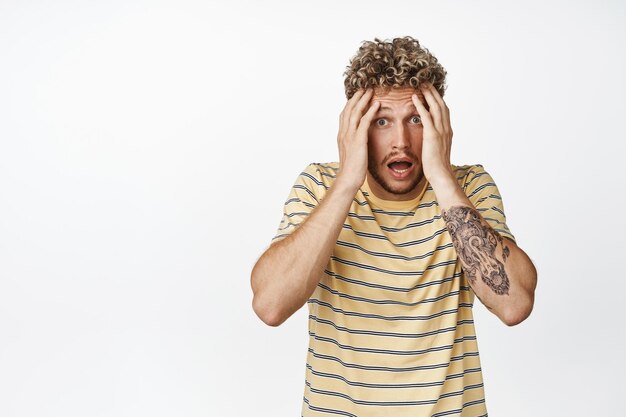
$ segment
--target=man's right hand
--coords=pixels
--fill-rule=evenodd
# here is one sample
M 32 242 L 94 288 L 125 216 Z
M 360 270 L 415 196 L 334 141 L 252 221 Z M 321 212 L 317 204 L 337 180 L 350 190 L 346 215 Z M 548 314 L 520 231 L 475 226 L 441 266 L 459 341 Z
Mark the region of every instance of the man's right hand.
M 369 106 L 374 90 L 370 88 L 366 90 L 360 89 L 349 99 L 340 115 L 340 125 L 337 139 L 340 159 L 340 170 L 337 179 L 356 190 L 362 185 L 365 180 L 368 164 L 368 130 L 374 116 L 378 110 L 380 103 L 376 100 Z

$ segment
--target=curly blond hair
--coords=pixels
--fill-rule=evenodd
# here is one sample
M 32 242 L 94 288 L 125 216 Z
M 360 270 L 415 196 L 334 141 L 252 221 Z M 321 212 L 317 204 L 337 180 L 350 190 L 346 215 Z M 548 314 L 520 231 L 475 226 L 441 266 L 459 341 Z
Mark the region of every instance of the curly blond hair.
M 434 56 L 425 48 L 420 45 L 419 41 L 409 36 L 395 38 L 391 41 L 382 41 L 376 37 L 373 42 L 364 40 L 355 57 L 350 60 L 350 64 L 346 67 L 344 83 L 346 96 L 349 100 L 359 88 L 380 88 L 384 91 L 388 91 L 392 87 L 411 87 L 416 88 L 423 82 L 427 81 L 433 84 L 439 93 L 443 97 L 446 88 L 445 79 L 447 72 Z

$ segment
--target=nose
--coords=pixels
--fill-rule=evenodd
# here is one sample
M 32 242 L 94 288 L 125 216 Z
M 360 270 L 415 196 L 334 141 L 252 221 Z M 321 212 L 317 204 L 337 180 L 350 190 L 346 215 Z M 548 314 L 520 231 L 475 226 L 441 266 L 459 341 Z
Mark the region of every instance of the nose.
M 396 149 L 406 149 L 410 147 L 410 132 L 408 128 L 401 123 L 397 123 L 395 127 L 393 134 L 392 141 L 392 147 Z

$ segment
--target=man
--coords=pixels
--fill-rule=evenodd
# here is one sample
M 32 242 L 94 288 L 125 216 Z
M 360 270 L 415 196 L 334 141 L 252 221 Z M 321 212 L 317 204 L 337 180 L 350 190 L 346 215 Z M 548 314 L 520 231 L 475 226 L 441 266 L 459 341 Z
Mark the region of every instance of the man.
M 283 219 L 269 249 L 258 259 L 251 276 L 254 312 L 268 325 L 278 326 L 307 302 L 309 311 L 309 344 L 302 416 L 342 415 L 347 416 L 483 416 L 487 413 L 472 311 L 474 295 L 508 326 L 522 322 L 532 311 L 537 272 L 527 255 L 518 247 L 507 225 L 498 188 L 482 165 L 453 166 L 450 162 L 452 132 L 448 108 L 443 99 L 446 72 L 433 55 L 410 36 L 389 41 L 364 42 L 346 70 L 345 87 L 348 100 L 341 114 L 338 138 L 339 162 L 309 164 L 299 176 L 285 204 Z

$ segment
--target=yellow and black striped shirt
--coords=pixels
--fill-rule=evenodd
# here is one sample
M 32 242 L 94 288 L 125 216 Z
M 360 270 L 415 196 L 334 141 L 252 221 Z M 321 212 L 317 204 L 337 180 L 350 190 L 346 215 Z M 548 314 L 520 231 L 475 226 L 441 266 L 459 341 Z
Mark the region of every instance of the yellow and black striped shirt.
M 379 199 L 372 193 L 366 180 L 355 196 L 329 261 L 317 287 L 307 302 L 309 312 L 308 327 L 309 337 L 302 416 L 412 417 L 423 416 L 487 416 L 480 361 L 472 315 L 474 295 L 467 282 L 443 219 L 432 187 L 428 184 L 419 196 L 409 201 L 388 201 Z M 310 163 L 298 177 L 285 203 L 283 217 L 273 241 L 281 239 L 294 231 L 320 202 L 335 180 L 340 163 Z M 502 201 L 497 186 L 482 165 L 452 166 L 459 183 L 472 203 L 491 226 L 503 236 L 516 240 L 507 227 Z

